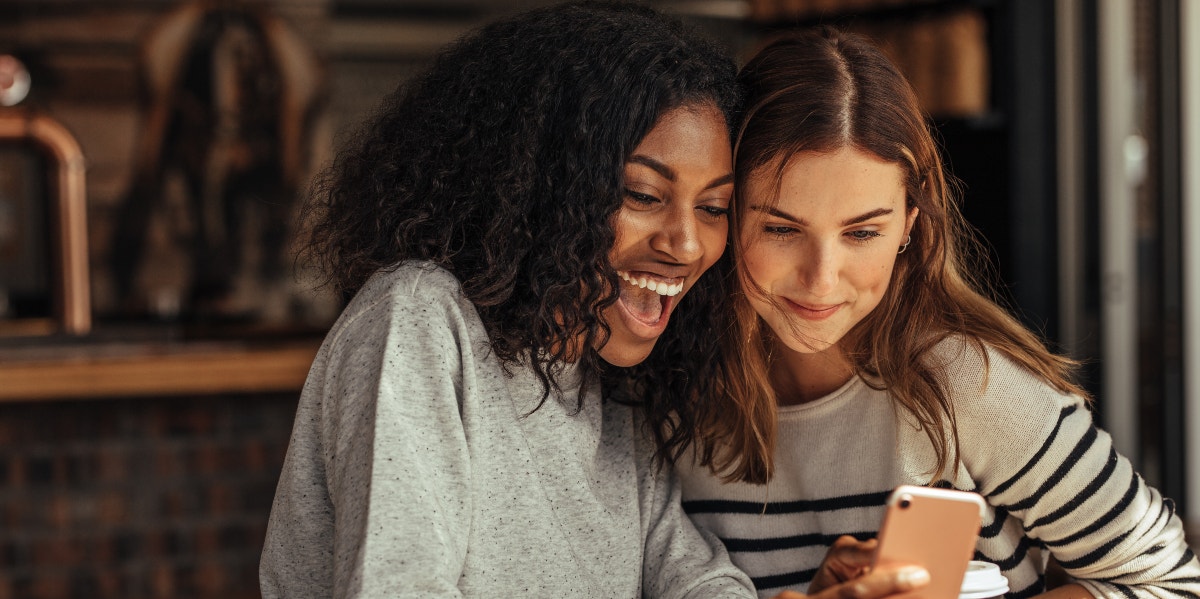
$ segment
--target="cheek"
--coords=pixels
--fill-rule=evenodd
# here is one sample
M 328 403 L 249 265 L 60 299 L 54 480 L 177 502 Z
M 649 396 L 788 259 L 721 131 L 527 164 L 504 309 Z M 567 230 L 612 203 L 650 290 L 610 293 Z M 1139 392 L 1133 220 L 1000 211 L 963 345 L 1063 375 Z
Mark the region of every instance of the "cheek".
M 760 241 L 751 241 L 744 249 L 742 253 L 742 266 L 745 273 L 761 286 L 769 288 L 769 283 L 779 276 L 779 272 L 785 269 L 785 262 L 787 257 L 782 254 L 779 248 L 773 248 Z
M 703 249 L 705 263 L 704 266 L 706 270 L 714 264 L 721 256 L 725 252 L 728 239 L 728 224 L 718 224 L 702 229 L 700 232 L 699 239 Z
M 620 257 L 627 253 L 631 247 L 636 246 L 642 235 L 639 229 L 643 228 L 636 214 L 626 209 L 620 209 L 613 217 L 612 221 L 615 238 L 609 253 L 609 260 L 614 263 L 618 262 Z
M 863 289 L 870 290 L 875 296 L 882 296 L 890 284 L 892 274 L 895 264 L 895 258 L 889 254 L 874 257 L 869 262 L 872 267 L 863 269 L 858 277 L 857 286 Z

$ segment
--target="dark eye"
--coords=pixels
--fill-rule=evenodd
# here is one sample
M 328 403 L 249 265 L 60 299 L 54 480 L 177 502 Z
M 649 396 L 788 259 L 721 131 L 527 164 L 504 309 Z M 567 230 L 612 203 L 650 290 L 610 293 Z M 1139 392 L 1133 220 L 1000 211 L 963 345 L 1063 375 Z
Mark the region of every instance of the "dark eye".
M 797 230 L 792 227 L 784 226 L 776 226 L 768 225 L 763 228 L 765 233 L 777 236 L 785 236 L 795 232 Z
M 730 212 L 730 209 L 717 206 L 701 206 L 698 208 L 711 216 L 717 218 L 728 216 Z
M 648 205 L 659 203 L 659 199 L 653 196 L 626 189 L 625 192 L 626 196 L 633 201 L 639 204 Z
M 879 232 L 870 230 L 856 230 L 848 233 L 848 235 L 856 241 L 868 241 L 881 235 Z

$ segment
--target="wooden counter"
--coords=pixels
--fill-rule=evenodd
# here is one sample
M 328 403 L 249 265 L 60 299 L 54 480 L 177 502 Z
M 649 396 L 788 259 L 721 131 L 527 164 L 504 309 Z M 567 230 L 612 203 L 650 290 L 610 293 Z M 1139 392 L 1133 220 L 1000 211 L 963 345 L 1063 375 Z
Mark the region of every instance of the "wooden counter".
M 0 347 L 0 401 L 14 401 L 239 393 L 299 392 L 320 343 L 319 338 L 270 342 L 254 341 L 104 342 L 94 343 L 12 346 Z

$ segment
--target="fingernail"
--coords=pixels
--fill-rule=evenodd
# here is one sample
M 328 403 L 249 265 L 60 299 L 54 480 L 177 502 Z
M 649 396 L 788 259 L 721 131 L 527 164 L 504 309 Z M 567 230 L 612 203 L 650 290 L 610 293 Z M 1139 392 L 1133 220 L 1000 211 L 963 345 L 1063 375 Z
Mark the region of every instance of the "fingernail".
M 909 588 L 913 588 L 918 586 L 922 586 L 929 583 L 930 577 L 928 571 L 923 568 L 914 566 L 901 568 L 897 573 L 899 582 Z

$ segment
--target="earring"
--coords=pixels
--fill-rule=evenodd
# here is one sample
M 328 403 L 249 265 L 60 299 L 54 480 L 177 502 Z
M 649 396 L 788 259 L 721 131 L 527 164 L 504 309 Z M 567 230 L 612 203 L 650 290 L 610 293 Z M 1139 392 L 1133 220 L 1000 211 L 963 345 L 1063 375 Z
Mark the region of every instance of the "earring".
M 911 235 L 907 235 L 905 243 L 901 245 L 897 253 L 901 254 L 905 252 L 911 242 Z

